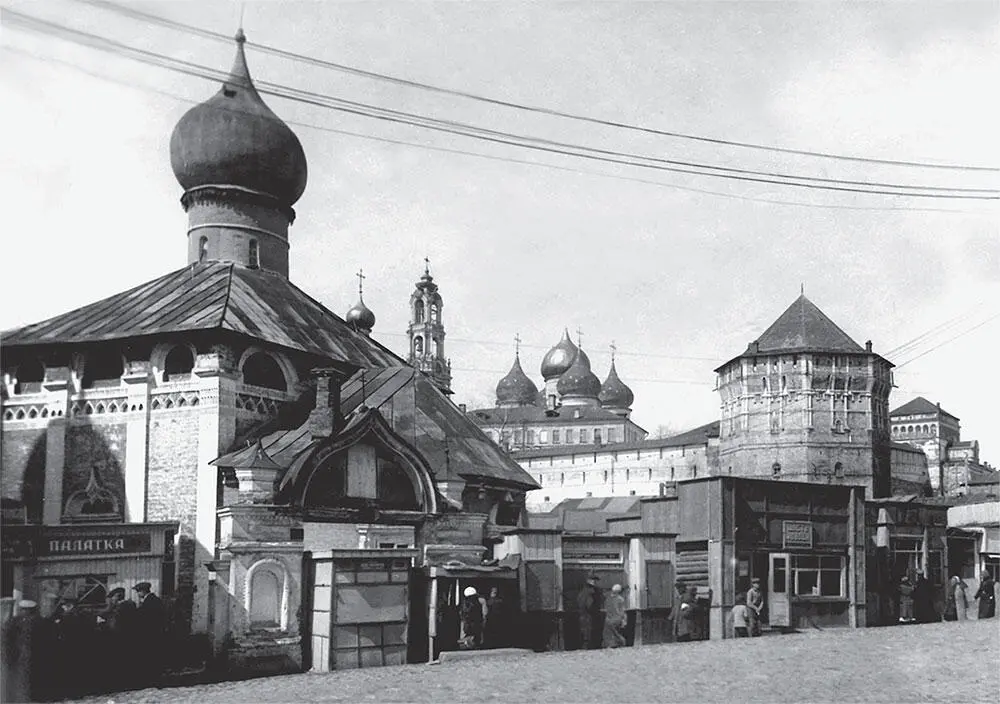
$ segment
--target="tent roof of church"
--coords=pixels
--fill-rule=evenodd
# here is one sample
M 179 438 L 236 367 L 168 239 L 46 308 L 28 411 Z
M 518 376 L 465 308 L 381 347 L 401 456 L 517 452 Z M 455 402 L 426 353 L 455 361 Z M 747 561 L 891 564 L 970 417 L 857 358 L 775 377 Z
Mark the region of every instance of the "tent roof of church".
M 362 405 L 379 410 L 391 423 L 395 432 L 412 445 L 437 472 L 436 482 L 464 478 L 490 479 L 498 483 L 530 489 L 539 487 L 528 473 L 502 451 L 424 375 L 407 366 L 394 366 L 355 373 L 341 388 L 341 412 L 346 417 Z M 279 465 L 287 469 L 295 458 L 314 443 L 305 419 L 315 400 L 307 391 L 301 400 L 303 413 L 278 427 L 272 420 L 259 427 L 257 438 L 266 452 Z M 231 452 L 213 461 L 217 466 L 230 467 L 242 464 L 255 453 L 255 446 L 251 445 Z
M 191 265 L 107 298 L 49 319 L 3 332 L 5 346 L 83 343 L 132 338 L 148 335 L 218 329 L 245 335 L 257 340 L 360 366 L 397 366 L 403 361 L 386 348 L 362 334 L 355 332 L 339 317 L 280 275 L 227 262 L 205 262 Z
M 941 408 L 938 404 L 934 404 L 922 396 L 919 396 L 906 403 L 890 412 L 890 417 L 909 415 L 920 415 L 941 414 L 959 421 L 959 418 Z
M 867 351 L 850 337 L 803 294 L 798 297 L 747 349 L 741 356 L 753 356 L 777 353 L 812 352 L 835 353 L 863 353 Z

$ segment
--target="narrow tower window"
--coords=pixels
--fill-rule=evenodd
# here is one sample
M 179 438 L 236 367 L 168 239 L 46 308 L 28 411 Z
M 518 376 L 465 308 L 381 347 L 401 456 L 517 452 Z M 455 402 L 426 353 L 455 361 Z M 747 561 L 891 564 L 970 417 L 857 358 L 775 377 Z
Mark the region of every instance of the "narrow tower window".
M 417 300 L 414 305 L 414 322 L 419 323 L 424 322 L 424 316 L 425 312 L 424 305 L 423 301 Z
M 421 355 L 423 352 L 423 341 L 422 337 L 415 337 L 414 340 L 414 355 Z
M 199 248 L 198 261 L 203 262 L 207 259 L 208 255 L 208 239 L 206 236 L 202 236 L 199 241 Z
M 251 239 L 249 242 L 249 268 L 259 268 L 259 254 L 258 243 L 256 239 Z

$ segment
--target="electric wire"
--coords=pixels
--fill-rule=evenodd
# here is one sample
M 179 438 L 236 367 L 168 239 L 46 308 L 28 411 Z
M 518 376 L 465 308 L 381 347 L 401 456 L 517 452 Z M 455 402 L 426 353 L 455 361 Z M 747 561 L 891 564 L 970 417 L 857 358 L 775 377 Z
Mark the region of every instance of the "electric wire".
M 793 182 L 726 173 L 715 173 L 665 165 L 674 161 L 559 142 L 487 129 L 452 121 L 445 121 L 341 99 L 331 96 L 262 81 L 254 81 L 257 90 L 267 94 L 351 114 L 443 132 L 494 143 L 602 162 L 663 171 L 749 182 L 821 190 L 920 198 L 1000 200 L 1000 192 L 983 189 L 946 188 L 950 193 L 923 193 Z M 4 14 L 14 17 L 14 23 L 51 36 L 74 37 L 73 41 L 167 69 L 214 80 L 224 80 L 229 74 L 200 65 L 129 46 L 113 40 L 5 9 Z M 934 191 L 940 187 L 931 187 L 889 184 L 890 188 L 919 188 Z M 717 170 L 726 167 L 698 166 Z M 800 180 L 814 178 L 794 176 Z M 656 162 L 642 163 L 635 159 Z
M 907 354 L 914 351 L 934 336 L 942 333 L 952 328 L 957 327 L 960 323 L 974 316 L 975 310 L 974 309 L 965 312 L 933 327 L 910 340 L 888 351 L 885 356 L 894 356 L 903 354 Z
M 569 167 L 549 163 L 481 153 L 378 136 L 293 120 L 282 120 L 290 125 L 346 136 L 395 145 L 406 146 L 432 151 L 473 157 L 487 160 L 525 165 L 576 174 L 593 176 L 643 184 L 749 202 L 809 208 L 862 211 L 895 211 L 971 214 L 978 212 L 963 209 L 908 206 L 871 206 L 843 204 L 813 203 L 756 197 L 610 173 Z M 88 70 L 75 63 L 41 55 L 9 45 L 1 45 L 0 50 L 26 57 L 40 62 L 63 66 L 97 79 L 129 88 L 144 91 L 189 104 L 196 105 L 203 101 L 182 96 L 159 89 Z
M 395 84 L 473 100 L 493 105 L 656 135 L 720 145 L 756 150 L 853 162 L 937 169 L 996 172 L 1000 169 L 996 167 L 911 161 L 852 156 L 817 151 L 796 149 L 695 135 L 620 122 L 503 100 L 465 91 L 457 90 L 358 68 L 305 55 L 262 44 L 246 42 L 251 46 L 276 56 L 362 77 L 385 81 Z M 220 41 L 232 41 L 230 36 L 104 0 L 75 0 L 80 3 L 100 8 L 114 13 L 177 30 Z
M 953 336 L 901 363 L 895 366 L 897 369 L 903 367 L 952 342 L 959 339 L 984 326 L 990 322 L 1000 317 L 1000 313 L 997 313 L 982 321 L 976 325 L 961 332 Z
M 542 162 L 519 159 L 395 139 L 291 120 L 283 120 L 288 124 L 309 129 L 384 143 L 412 147 L 432 151 L 537 167 L 581 175 L 587 175 L 672 189 L 749 202 L 808 208 L 862 211 L 891 211 L 973 214 L 983 211 L 972 211 L 964 209 L 904 206 L 870 206 L 843 204 L 813 203 L 756 197 L 609 173 L 563 166 Z M 149 86 L 135 83 L 85 69 L 79 65 L 71 62 L 44 56 L 5 44 L 0 50 L 20 55 L 41 62 L 64 66 L 91 77 L 122 86 L 151 93 L 189 104 L 198 104 L 202 101 L 181 96 Z

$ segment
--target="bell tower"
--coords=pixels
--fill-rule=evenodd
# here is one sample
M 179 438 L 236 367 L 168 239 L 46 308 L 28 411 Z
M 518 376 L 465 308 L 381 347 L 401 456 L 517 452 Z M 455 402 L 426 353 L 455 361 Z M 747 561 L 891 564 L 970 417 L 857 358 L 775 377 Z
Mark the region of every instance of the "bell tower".
M 408 363 L 428 376 L 443 393 L 452 395 L 450 361 L 445 357 L 444 348 L 445 331 L 442 321 L 442 299 L 437 286 L 429 272 L 429 259 L 425 258 L 425 272 L 416 285 L 410 300 L 410 321 L 408 330 L 409 344 Z

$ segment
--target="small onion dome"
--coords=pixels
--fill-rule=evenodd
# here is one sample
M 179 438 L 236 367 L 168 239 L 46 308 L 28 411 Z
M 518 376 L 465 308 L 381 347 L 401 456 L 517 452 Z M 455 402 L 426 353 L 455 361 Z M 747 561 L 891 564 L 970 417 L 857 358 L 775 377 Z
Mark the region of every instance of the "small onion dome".
M 500 380 L 496 388 L 496 394 L 497 404 L 501 406 L 524 406 L 535 405 L 538 393 L 538 389 L 533 381 L 526 375 L 521 366 L 519 356 L 516 356 L 510 372 Z
M 345 321 L 355 329 L 370 333 L 375 325 L 376 319 L 375 315 L 364 303 L 363 298 L 359 297 L 359 301 L 351 308 L 348 311 L 345 317 Z
M 601 387 L 599 398 L 602 407 L 606 408 L 621 409 L 629 409 L 634 401 L 634 395 L 631 389 L 620 380 L 613 360 L 611 366 L 607 379 Z
M 554 347 L 550 349 L 543 359 L 541 366 L 541 374 L 546 381 L 560 377 L 571 367 L 577 356 L 578 347 L 570 340 L 568 330 L 564 330 L 563 338 Z
M 289 208 L 298 200 L 304 191 L 307 179 L 307 165 L 302 147 L 296 135 L 263 101 L 252 83 L 244 52 L 245 37 L 241 29 L 236 35 L 237 49 L 233 69 L 217 94 L 186 112 L 175 127 L 170 142 L 171 163 L 176 179 L 186 191 L 207 186 L 240 188 L 268 195 Z
M 591 370 L 589 359 L 583 349 L 579 349 L 576 357 L 571 366 L 560 377 L 556 387 L 560 397 L 576 397 L 597 399 L 601 390 L 601 383 L 599 379 Z

